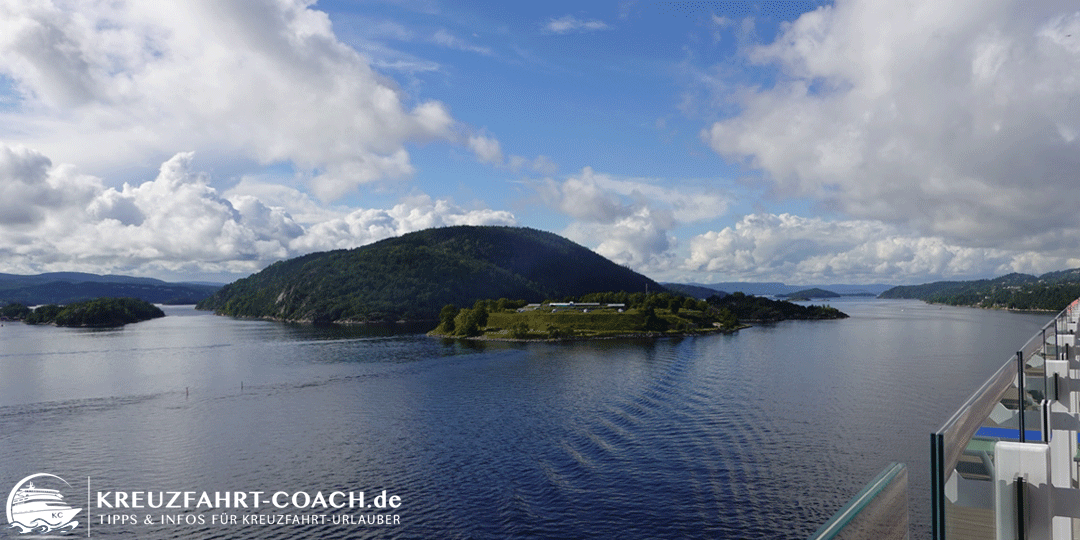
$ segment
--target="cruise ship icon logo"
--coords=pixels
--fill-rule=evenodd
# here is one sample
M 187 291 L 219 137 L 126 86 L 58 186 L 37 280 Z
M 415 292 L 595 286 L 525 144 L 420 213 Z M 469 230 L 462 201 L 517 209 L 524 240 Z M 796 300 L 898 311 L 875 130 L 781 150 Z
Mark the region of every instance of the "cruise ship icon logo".
M 73 507 L 65 503 L 64 498 L 59 489 L 50 489 L 41 485 L 72 486 L 60 477 L 46 473 L 37 473 L 24 478 L 15 485 L 7 498 L 6 511 L 9 528 L 18 528 L 20 534 L 37 533 L 67 532 L 76 528 L 80 522 L 72 520 L 82 509 Z M 39 482 L 35 485 L 34 480 Z

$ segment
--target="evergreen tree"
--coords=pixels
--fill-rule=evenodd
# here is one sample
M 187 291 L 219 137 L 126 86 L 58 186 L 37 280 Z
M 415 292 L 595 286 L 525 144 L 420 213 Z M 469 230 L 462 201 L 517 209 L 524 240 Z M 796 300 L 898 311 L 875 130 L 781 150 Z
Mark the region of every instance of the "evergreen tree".
M 439 332 L 447 334 L 453 334 L 455 329 L 455 317 L 457 316 L 459 311 L 457 307 L 452 304 L 446 304 L 440 312 L 440 317 Z

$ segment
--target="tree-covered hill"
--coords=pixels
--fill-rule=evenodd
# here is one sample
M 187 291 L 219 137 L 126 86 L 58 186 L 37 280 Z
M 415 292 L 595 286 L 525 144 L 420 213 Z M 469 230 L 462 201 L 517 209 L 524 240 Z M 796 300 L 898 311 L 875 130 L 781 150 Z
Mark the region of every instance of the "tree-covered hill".
M 786 294 L 780 296 L 792 299 L 832 298 L 839 298 L 843 295 L 831 291 L 819 288 L 810 288 Z
M 58 326 L 81 327 L 114 327 L 166 316 L 161 309 L 145 301 L 132 298 L 100 298 L 93 300 L 74 303 L 62 306 L 53 304 L 41 306 L 33 310 L 24 312 L 23 320 L 28 324 L 54 324 Z
M 714 295 L 723 297 L 728 294 L 727 292 L 707 287 L 690 284 L 668 283 L 661 283 L 667 290 L 688 296 L 693 298 L 702 300 Z
M 739 322 L 772 322 L 784 320 L 823 320 L 848 318 L 848 315 L 833 307 L 812 305 L 807 307 L 786 301 L 776 300 L 736 292 L 723 297 L 711 297 L 706 301 L 715 308 L 729 310 L 736 316 Z
M 656 282 L 557 235 L 529 228 L 458 226 L 419 231 L 358 248 L 315 253 L 273 264 L 260 272 L 225 286 L 197 307 L 227 315 L 295 321 L 328 322 L 351 322 L 401 320 L 436 320 L 443 305 L 471 305 L 478 300 L 506 298 L 537 302 L 546 298 L 559 298 L 606 291 L 663 291 Z
M 1023 310 L 1043 310 L 1058 311 L 1065 308 L 1070 302 L 1080 296 L 1080 268 L 1044 274 L 1038 277 L 1026 274 L 1014 273 L 992 279 L 965 281 L 944 281 L 912 286 L 895 287 L 882 293 L 880 298 L 898 298 L 917 299 L 932 303 L 963 306 Z

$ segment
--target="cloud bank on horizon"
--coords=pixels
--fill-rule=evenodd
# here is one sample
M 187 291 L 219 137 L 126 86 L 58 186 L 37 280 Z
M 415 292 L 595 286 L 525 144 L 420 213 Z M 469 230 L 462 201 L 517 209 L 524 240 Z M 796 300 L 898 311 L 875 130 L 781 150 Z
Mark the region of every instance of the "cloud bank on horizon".
M 411 9 L 392 2 L 220 1 L 183 3 L 42 2 L 0 1 L 0 272 L 21 273 L 68 270 L 188 279 L 234 279 L 282 259 L 321 250 L 353 247 L 424 228 L 462 224 L 526 225 L 557 232 L 656 279 L 678 281 L 780 280 L 790 283 L 911 283 L 1080 267 L 1080 190 L 1074 180 L 1080 159 L 1080 11 L 1066 1 L 807 2 L 800 12 L 774 13 L 750 3 L 688 3 L 693 9 L 671 10 L 657 4 L 458 7 L 433 3 Z

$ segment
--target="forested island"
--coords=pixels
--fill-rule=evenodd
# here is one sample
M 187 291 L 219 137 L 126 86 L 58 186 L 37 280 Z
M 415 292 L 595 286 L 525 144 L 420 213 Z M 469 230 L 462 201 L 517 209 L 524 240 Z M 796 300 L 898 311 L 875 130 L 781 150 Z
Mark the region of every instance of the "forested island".
M 356 323 L 398 321 L 431 321 L 435 335 L 476 338 L 484 335 L 508 339 L 549 339 L 627 335 L 662 335 L 730 331 L 747 321 L 772 321 L 795 318 L 808 319 L 841 318 L 847 316 L 830 308 L 809 308 L 740 294 L 722 298 L 718 291 L 706 301 L 671 292 L 650 279 L 555 234 L 528 228 L 488 226 L 456 226 L 423 230 L 352 249 L 315 253 L 273 264 L 262 271 L 223 287 L 196 307 L 224 315 L 310 323 Z
M 731 310 L 739 320 L 745 322 L 776 322 L 784 320 L 827 320 L 848 318 L 848 315 L 833 307 L 821 305 L 804 306 L 787 301 L 775 300 L 736 292 L 727 296 L 708 299 L 709 303 L 719 308 Z
M 786 294 L 778 295 L 781 297 L 786 298 L 791 301 L 803 301 L 816 298 L 820 299 L 827 298 L 840 298 L 843 296 L 837 293 L 819 288 L 810 288 Z
M 437 321 L 442 307 L 448 304 L 468 306 L 479 300 L 509 298 L 534 303 L 550 298 L 574 297 L 606 291 L 663 292 L 664 288 L 651 279 L 608 260 L 586 248 L 554 234 L 529 228 L 485 226 L 456 226 L 419 231 L 353 249 L 314 253 L 274 264 L 251 276 L 227 285 L 196 307 L 232 316 L 315 323 L 353 323 L 399 321 Z
M 929 303 L 997 309 L 1059 311 L 1063 309 L 1073 300 L 1080 296 L 1080 269 L 1072 269 L 1035 276 L 1026 274 L 1014 273 L 992 279 L 964 281 L 943 281 L 920 285 L 895 287 L 882 293 L 881 298 L 919 299 Z
M 814 320 L 847 318 L 845 314 L 831 307 L 799 305 L 736 293 L 722 297 L 715 295 L 704 301 L 669 293 L 645 294 L 620 292 L 591 294 L 576 298 L 532 304 L 504 299 L 496 301 L 478 301 L 470 309 L 447 305 L 441 310 L 439 326 L 428 334 L 439 337 L 517 341 L 581 339 L 616 337 L 651 337 L 730 332 L 746 327 L 748 322 L 772 322 L 790 319 Z
M 10 320 L 20 320 L 28 324 L 50 324 L 66 327 L 114 327 L 166 316 L 161 309 L 145 301 L 132 298 L 100 298 L 96 299 L 64 305 L 50 304 L 31 309 L 23 304 L 10 304 L 0 309 L 0 316 Z

